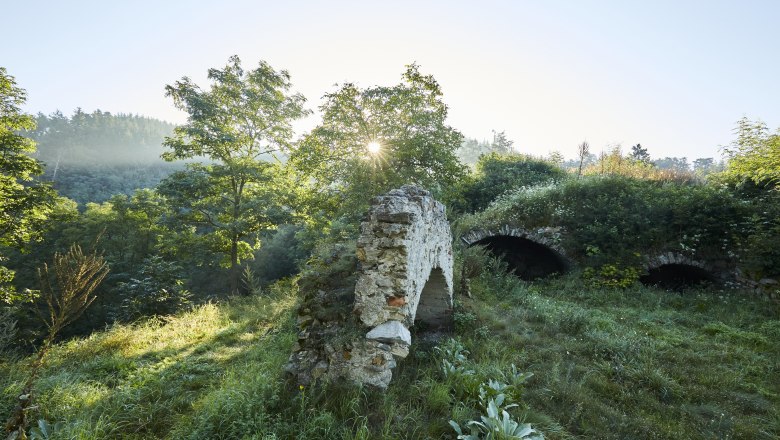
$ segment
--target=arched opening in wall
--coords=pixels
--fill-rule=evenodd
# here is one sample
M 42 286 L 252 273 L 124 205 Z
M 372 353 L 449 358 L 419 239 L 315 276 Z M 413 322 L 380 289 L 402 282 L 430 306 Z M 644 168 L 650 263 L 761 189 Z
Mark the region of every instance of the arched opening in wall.
M 715 278 L 712 273 L 707 270 L 697 266 L 686 264 L 666 264 L 650 269 L 646 275 L 640 277 L 640 282 L 645 285 L 658 287 L 669 290 L 680 291 L 707 282 L 713 282 Z
M 471 245 L 482 245 L 493 254 L 506 262 L 510 270 L 521 279 L 530 281 L 556 274 L 566 273 L 569 269 L 570 265 L 566 258 L 552 248 L 525 238 L 505 235 L 499 235 L 484 238 Z
M 427 281 L 422 290 L 420 298 L 415 315 L 415 328 L 417 332 L 426 332 L 430 331 L 435 332 L 450 331 L 452 322 L 452 313 L 449 290 L 443 271 L 439 268 L 433 268 L 430 273 Z

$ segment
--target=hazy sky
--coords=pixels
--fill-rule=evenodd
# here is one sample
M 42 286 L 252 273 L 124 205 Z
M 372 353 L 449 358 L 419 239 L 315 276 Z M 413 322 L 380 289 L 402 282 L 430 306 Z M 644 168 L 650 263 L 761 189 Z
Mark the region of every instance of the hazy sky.
M 334 84 L 349 81 L 365 86 L 397 83 L 406 64 L 416 62 L 441 83 L 450 112 L 449 122 L 469 137 L 490 139 L 492 130 L 505 130 L 520 151 L 539 155 L 555 149 L 573 158 L 577 144 L 586 138 L 595 151 L 620 142 L 625 149 L 639 142 L 654 156 L 720 157 L 719 147 L 730 142 L 735 121 L 743 116 L 762 119 L 773 128 L 780 126 L 780 31 L 780 1 L 422 1 L 135 1 L 2 1 L 3 18 L 0 62 L 28 93 L 27 111 L 49 113 L 59 108 L 68 115 L 76 108 L 142 114 L 180 123 L 186 119 L 164 95 L 164 88 L 186 74 L 204 86 L 207 68 L 225 66 L 229 55 L 238 54 L 246 67 L 254 67 L 260 58 L 291 73 L 294 89 L 306 95 L 310 109 L 316 109 L 323 94 L 334 89 Z M 316 115 L 299 127 L 306 130 L 318 121 Z

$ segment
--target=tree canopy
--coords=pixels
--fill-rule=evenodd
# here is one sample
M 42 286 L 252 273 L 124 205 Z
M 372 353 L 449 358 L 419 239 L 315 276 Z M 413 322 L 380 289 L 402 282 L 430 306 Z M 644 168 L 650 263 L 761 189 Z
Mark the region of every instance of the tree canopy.
M 238 57 L 233 55 L 223 69 L 209 68 L 210 89 L 204 91 L 187 76 L 165 88 L 167 95 L 173 98 L 175 106 L 189 114 L 187 123 L 175 128 L 173 136 L 165 138 L 164 145 L 170 149 L 162 156 L 167 160 L 204 158 L 214 163 L 189 166 L 188 171 L 176 173 L 163 182 L 159 191 L 169 198 L 183 221 L 201 228 L 215 250 L 227 255 L 231 269 L 231 291 L 237 291 L 240 272 L 239 263 L 258 242 L 256 231 L 273 226 L 273 215 L 284 211 L 284 187 L 274 183 L 277 176 L 281 176 L 279 154 L 290 149 L 293 132 L 291 122 L 308 114 L 304 107 L 305 98 L 300 94 L 288 92 L 291 86 L 289 72 L 275 70 L 263 60 L 254 70 L 244 70 Z M 261 160 L 275 158 L 276 164 Z
M 322 123 L 313 129 L 290 157 L 296 167 L 316 180 L 325 195 L 336 198 L 339 206 L 349 206 L 358 211 L 375 195 L 407 183 L 421 184 L 440 196 L 450 188 L 466 173 L 454 152 L 461 145 L 462 135 L 446 123 L 448 108 L 443 101 L 441 87 L 431 75 L 423 75 L 416 64 L 408 65 L 402 77 L 402 82 L 392 86 L 376 86 L 363 89 L 351 83 L 342 84 L 335 92 L 326 94 L 320 109 L 322 113 Z
M 453 205 L 455 209 L 467 212 L 481 211 L 497 198 L 506 192 L 531 186 L 549 183 L 553 181 L 564 179 L 567 175 L 563 169 L 556 165 L 547 161 L 520 154 L 505 154 L 491 153 L 486 155 L 482 155 L 477 163 L 474 175 L 464 181 L 461 192 L 463 200 Z
M 780 128 L 773 133 L 768 128 L 766 124 L 760 121 L 751 121 L 745 117 L 738 121 L 735 131 L 737 138 L 730 146 L 724 148 L 728 161 L 724 177 L 735 184 L 751 183 L 759 187 L 776 188 L 780 181 Z
M 43 166 L 29 155 L 35 151 L 35 143 L 30 139 L 19 134 L 20 131 L 31 130 L 36 126 L 32 116 L 22 113 L 20 108 L 26 99 L 26 92 L 17 86 L 14 77 L 8 74 L 5 68 L 0 67 L 0 252 L 4 247 L 21 248 L 31 241 L 40 237 L 40 228 L 56 199 L 54 191 L 47 185 L 35 182 L 34 177 L 42 173 Z M 13 278 L 13 272 L 2 265 L 6 258 L 0 253 L 0 299 L 9 300 L 14 289 L 9 285 Z

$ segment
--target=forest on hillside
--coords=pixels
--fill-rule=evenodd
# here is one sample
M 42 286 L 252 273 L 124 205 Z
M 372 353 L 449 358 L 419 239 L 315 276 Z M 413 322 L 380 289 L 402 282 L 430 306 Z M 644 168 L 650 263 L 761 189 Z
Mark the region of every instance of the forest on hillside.
M 292 123 L 310 114 L 308 100 L 294 90 L 290 74 L 261 61 L 250 67 L 234 55 L 224 66 L 208 70 L 209 87 L 201 87 L 186 76 L 165 88 L 174 106 L 189 115 L 179 126 L 141 116 L 97 111 L 27 115 L 21 109 L 27 96 L 10 72 L 0 67 L 0 386 L 8 438 L 625 438 L 777 438 L 780 434 L 780 390 L 777 386 L 780 283 L 780 131 L 746 118 L 736 122 L 735 137 L 721 159 L 653 158 L 640 144 L 598 150 L 583 141 L 577 158 L 566 160 L 557 152 L 541 158 L 518 153 L 504 132 L 495 132 L 492 141 L 469 140 L 447 122 L 448 107 L 437 79 L 414 64 L 405 67 L 399 83 L 362 88 L 352 83 L 339 84 L 317 104 L 323 120 L 310 131 L 295 138 Z M 331 281 L 348 288 L 360 223 L 373 198 L 405 184 L 422 185 L 444 204 L 456 239 L 469 231 L 509 224 L 546 233 L 578 266 L 572 271 L 526 280 L 513 274 L 512 262 L 489 246 L 455 247 L 457 286 L 470 286 L 469 293 L 457 289 L 453 334 L 433 348 L 421 345 L 400 368 L 401 385 L 385 394 L 334 383 L 311 388 L 284 383 L 281 365 L 295 339 L 295 308 L 302 298 Z M 715 275 L 666 286 L 648 280 L 647 259 L 663 253 L 676 253 L 711 269 Z M 489 437 L 493 424 L 507 430 L 506 437 Z
M 182 169 L 182 165 L 165 163 L 159 156 L 163 153 L 162 140 L 172 133 L 174 126 L 169 123 L 146 117 L 128 114 L 113 114 L 97 110 L 88 114 L 78 108 L 70 117 L 58 111 L 46 116 L 40 113 L 35 116 L 35 127 L 25 134 L 36 143 L 36 151 L 31 155 L 45 165 L 41 180 L 50 182 L 59 194 L 75 201 L 84 208 L 88 202 L 101 203 L 118 194 L 131 195 L 136 189 L 153 188 L 164 178 L 173 172 Z

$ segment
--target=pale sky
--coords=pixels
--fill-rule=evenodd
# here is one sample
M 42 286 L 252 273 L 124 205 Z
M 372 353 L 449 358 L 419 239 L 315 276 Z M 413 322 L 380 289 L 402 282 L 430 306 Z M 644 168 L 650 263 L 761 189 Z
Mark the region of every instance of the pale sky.
M 422 1 L 144 1 L 0 1 L 3 18 L 0 62 L 28 93 L 27 111 L 49 113 L 58 109 L 69 115 L 76 108 L 140 114 L 180 123 L 186 118 L 164 95 L 164 86 L 188 75 L 205 87 L 207 68 L 225 66 L 229 55 L 239 54 L 245 68 L 255 67 L 260 58 L 292 75 L 293 88 L 307 96 L 309 108 L 316 109 L 324 93 L 334 90 L 334 84 L 349 81 L 364 86 L 397 84 L 406 64 L 416 62 L 439 81 L 450 109 L 449 123 L 468 137 L 490 139 L 492 130 L 505 130 L 519 151 L 542 156 L 555 149 L 572 158 L 580 141 L 588 140 L 594 152 L 620 142 L 625 150 L 640 142 L 654 156 L 720 157 L 719 147 L 732 141 L 735 122 L 743 116 L 764 121 L 773 129 L 780 126 L 780 25 L 780 1 Z M 317 121 L 317 115 L 299 125 L 299 132 L 312 127 Z

